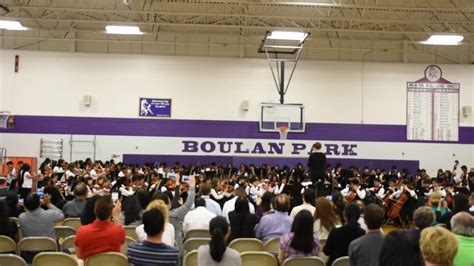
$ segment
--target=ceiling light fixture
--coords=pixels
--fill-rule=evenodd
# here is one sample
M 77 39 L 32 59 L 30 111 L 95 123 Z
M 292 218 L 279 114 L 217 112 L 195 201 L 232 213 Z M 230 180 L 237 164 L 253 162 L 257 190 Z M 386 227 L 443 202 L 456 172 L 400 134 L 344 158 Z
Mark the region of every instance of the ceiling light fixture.
M 13 30 L 26 30 L 29 28 L 24 27 L 21 23 L 17 21 L 1 20 L 0 21 L 0 29 Z
M 309 33 L 302 32 L 282 31 L 272 31 L 267 37 L 267 39 L 280 40 L 290 40 L 302 42 L 303 41 L 307 38 L 308 34 Z
M 464 38 L 465 37 L 461 35 L 449 34 L 434 34 L 429 37 L 427 41 L 422 42 L 423 44 L 432 45 L 460 45 Z
M 144 33 L 142 32 L 141 32 L 139 27 L 135 26 L 123 26 L 113 25 L 109 25 L 105 27 L 107 34 L 115 34 L 134 35 L 140 35 Z

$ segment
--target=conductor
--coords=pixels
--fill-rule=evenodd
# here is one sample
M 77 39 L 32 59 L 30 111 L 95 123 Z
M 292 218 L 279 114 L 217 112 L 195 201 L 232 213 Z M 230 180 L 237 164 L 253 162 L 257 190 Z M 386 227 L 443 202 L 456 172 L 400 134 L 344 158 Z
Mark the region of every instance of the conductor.
M 307 166 L 309 167 L 309 173 L 312 182 L 315 187 L 316 193 L 317 195 L 323 191 L 325 178 L 326 159 L 326 155 L 322 151 L 322 143 L 317 142 L 312 146 L 312 150 L 308 162 Z

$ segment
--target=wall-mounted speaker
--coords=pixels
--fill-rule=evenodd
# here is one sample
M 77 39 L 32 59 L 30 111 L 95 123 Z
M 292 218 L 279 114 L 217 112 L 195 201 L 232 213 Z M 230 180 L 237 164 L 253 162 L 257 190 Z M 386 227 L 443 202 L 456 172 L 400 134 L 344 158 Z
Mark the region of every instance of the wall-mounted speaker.
M 248 111 L 249 109 L 249 102 L 250 101 L 246 100 L 241 103 L 241 107 L 242 111 Z
M 472 113 L 472 107 L 470 106 L 463 106 L 462 109 L 462 116 L 467 117 L 471 115 Z
M 89 95 L 85 95 L 83 98 L 83 104 L 88 107 L 90 106 L 92 101 L 92 97 Z

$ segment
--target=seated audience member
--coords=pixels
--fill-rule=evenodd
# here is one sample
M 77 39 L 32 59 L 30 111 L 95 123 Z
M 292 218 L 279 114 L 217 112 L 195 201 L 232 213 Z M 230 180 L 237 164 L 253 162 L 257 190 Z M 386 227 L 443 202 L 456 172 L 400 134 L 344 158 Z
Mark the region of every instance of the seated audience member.
M 137 194 L 135 194 L 123 198 L 122 211 L 120 215 L 120 220 L 123 225 L 128 225 L 137 226 L 141 224 L 141 215 L 143 211 L 140 203 L 138 199 Z
M 452 217 L 459 212 L 469 212 L 469 201 L 468 197 L 464 194 L 460 193 L 453 195 L 453 210 L 447 212 L 443 215 L 441 215 L 442 207 L 440 203 L 436 211 L 436 220 L 438 223 L 442 223 L 446 225 L 449 230 L 450 228 L 450 222 Z M 447 204 L 445 200 L 442 204 Z
M 441 198 L 442 196 L 440 191 L 434 191 L 429 195 L 429 199 L 428 202 L 430 206 L 431 209 L 435 212 L 437 211 L 438 207 L 442 202 Z M 447 210 L 447 208 L 441 205 L 440 210 L 438 215 L 441 216 L 446 214 Z M 436 220 L 435 220 L 433 224 L 434 225 L 439 224 Z
M 420 247 L 423 258 L 425 262 L 425 266 L 449 266 L 453 265 L 453 260 L 457 253 L 458 249 L 458 241 L 455 235 L 448 230 L 444 228 L 439 226 L 432 227 L 426 228 L 421 232 L 420 243 Z
M 333 229 L 329 234 L 325 245 L 323 251 L 329 258 L 327 264 L 330 266 L 335 259 L 348 255 L 348 249 L 349 245 L 353 240 L 358 238 L 364 235 L 365 231 L 361 229 L 358 223 L 358 220 L 360 216 L 360 209 L 357 204 L 351 203 L 345 208 L 344 212 L 347 223 L 341 227 Z
M 14 217 L 18 218 L 20 214 L 24 212 L 24 208 L 17 203 L 19 203 L 18 196 L 15 192 L 11 191 L 9 191 L 6 196 L 6 199 L 5 199 L 7 211 L 9 217 Z
M 165 229 L 166 223 L 165 217 L 158 208 L 154 208 L 143 213 L 142 220 L 147 237 L 145 241 L 137 243 L 128 244 L 128 257 L 130 264 L 137 266 L 144 265 L 154 265 L 158 266 L 165 265 L 179 265 L 179 250 L 168 245 L 163 240 L 163 234 Z
M 158 209 L 163 214 L 165 221 L 165 226 L 162 238 L 163 243 L 169 246 L 175 246 L 175 230 L 173 225 L 169 221 L 169 213 L 168 206 L 161 200 L 154 200 L 148 204 L 145 211 L 149 211 L 153 209 Z M 138 237 L 139 242 L 146 241 L 147 235 L 144 229 L 144 225 L 142 224 L 136 227 L 136 233 Z
M 413 240 L 417 243 L 419 242 L 420 234 L 422 230 L 428 227 L 432 226 L 435 220 L 435 213 L 432 209 L 431 207 L 420 207 L 415 211 L 413 216 L 413 220 L 416 226 L 416 229 L 411 230 L 407 230 L 409 233 L 413 235 Z
M 273 193 L 268 191 L 264 193 L 263 193 L 262 197 L 257 198 L 256 203 L 256 214 L 259 219 L 265 215 L 273 213 L 272 207 L 272 203 L 274 199 L 275 198 Z
M 280 237 L 280 247 L 278 257 L 281 266 L 286 259 L 299 256 L 318 256 L 320 249 L 319 239 L 312 234 L 313 230 L 313 216 L 311 212 L 307 210 L 301 210 L 294 218 L 291 230 L 291 233 L 287 233 Z M 314 190 L 312 193 L 314 194 Z
M 473 214 L 474 216 L 474 192 L 471 192 L 470 198 L 469 201 L 470 208 L 469 210 L 472 216 Z
M 290 205 L 290 201 L 289 197 L 285 194 L 279 194 L 275 199 L 275 212 L 271 214 L 268 214 L 262 217 L 256 229 L 256 237 L 265 242 L 272 238 L 279 237 L 284 234 L 290 232 L 293 220 L 288 214 L 288 212 Z
M 221 216 L 217 216 L 210 221 L 209 227 L 209 231 L 211 235 L 211 240 L 209 245 L 203 245 L 198 248 L 198 265 L 213 266 L 221 265 L 224 266 L 241 266 L 241 260 L 239 252 L 231 248 L 227 247 L 227 238 L 229 235 L 229 225 L 226 219 Z
M 159 199 L 163 201 L 168 207 L 169 211 L 169 219 L 170 223 L 174 226 L 175 230 L 175 240 L 181 251 L 181 248 L 183 243 L 182 238 L 182 222 L 185 216 L 191 208 L 195 200 L 195 176 L 190 174 L 189 179 L 189 185 L 188 196 L 185 203 L 181 206 L 177 208 L 171 209 L 172 204 L 170 199 L 168 195 L 164 193 L 159 192 L 155 193 L 153 199 Z M 176 177 L 176 185 L 179 189 L 179 174 Z M 176 194 L 179 195 L 179 193 Z
M 49 194 L 51 197 L 51 204 L 52 204 L 61 209 L 62 209 L 63 205 L 64 205 L 63 198 L 59 189 L 56 185 L 58 181 L 58 174 L 52 174 L 51 176 L 47 176 L 43 179 L 42 183 L 44 184 L 44 194 Z
M 119 217 L 121 210 L 121 205 L 119 201 L 116 202 L 115 206 L 110 196 L 101 196 L 96 200 L 94 211 L 95 209 L 96 220 L 90 224 L 81 226 L 77 231 L 75 239 L 76 253 L 79 258 L 85 260 L 89 257 L 99 253 L 110 252 L 120 252 L 121 246 L 125 240 L 125 232 L 120 223 Z
M 290 217 L 294 218 L 298 212 L 302 210 L 306 210 L 310 211 L 313 216 L 316 208 L 311 204 L 314 204 L 315 196 L 315 191 L 312 189 L 306 189 L 303 194 L 302 196 L 303 202 L 304 203 L 300 205 L 293 208 L 290 214 Z
M 379 265 L 384 266 L 423 266 L 424 264 L 423 258 L 417 241 L 414 240 L 415 236 L 409 232 L 405 230 L 397 230 L 390 232 L 385 238 L 381 250 L 379 258 Z
M 16 240 L 16 239 L 18 232 L 18 227 L 16 223 L 9 218 L 7 211 L 6 204 L 4 200 L 0 200 L 0 235 L 6 236 L 12 238 L 10 239 Z
M 257 218 L 255 214 L 250 213 L 249 206 L 250 203 L 246 197 L 238 198 L 235 202 L 235 209 L 228 214 L 229 217 L 231 230 L 230 236 L 228 239 L 229 242 L 235 239 L 240 238 L 255 238 L 255 227 L 258 222 Z
M 55 230 L 54 225 L 59 221 L 64 220 L 64 215 L 60 209 L 59 209 L 50 202 L 50 198 L 49 194 L 44 194 L 43 201 L 43 205 L 49 209 L 45 210 L 40 207 L 40 198 L 35 192 L 30 192 L 24 200 L 24 205 L 27 211 L 26 213 L 22 213 L 19 217 L 20 225 L 21 232 L 23 237 L 28 237 L 37 236 L 48 237 L 56 239 Z
M 229 222 L 229 213 L 233 211 L 234 211 L 235 207 L 236 200 L 240 197 L 247 197 L 245 190 L 241 187 L 236 188 L 233 193 L 234 197 L 231 199 L 225 202 L 223 206 L 222 215 L 228 219 Z M 250 213 L 255 214 L 255 209 L 254 205 L 249 202 L 248 204 Z
M 83 212 L 81 216 L 81 225 L 87 225 L 92 223 L 96 220 L 95 209 L 95 205 L 96 201 L 100 198 L 100 195 L 96 195 L 92 197 L 87 199 Z
M 365 222 L 364 215 L 365 205 L 363 201 L 359 200 L 355 201 L 355 202 L 359 207 L 361 211 L 361 214 L 358 220 L 358 222 L 360 226 L 363 230 L 367 232 L 368 229 L 366 224 Z
M 313 234 L 321 240 L 326 240 L 328 237 L 330 231 L 335 228 L 341 226 L 340 220 L 338 216 L 335 212 L 333 207 L 331 203 L 326 197 L 321 197 L 316 200 L 316 209 L 314 215 Z
M 203 183 L 200 188 L 201 194 L 201 198 L 203 198 L 205 200 L 207 209 L 212 212 L 216 215 L 222 215 L 222 211 L 220 205 L 214 200 L 210 198 L 211 188 L 211 187 L 209 184 Z
M 195 209 L 188 212 L 185 216 L 183 222 L 183 233 L 186 237 L 186 233 L 191 230 L 200 229 L 205 230 L 209 228 L 209 222 L 217 215 L 206 208 L 206 203 L 205 199 L 201 198 L 197 198 L 195 202 Z
M 74 191 L 74 196 L 75 196 L 74 200 L 69 201 L 63 206 L 63 210 L 65 217 L 81 217 L 86 204 L 87 196 L 87 189 L 85 185 L 83 184 L 79 184 L 75 186 Z
M 375 204 L 370 204 L 365 208 L 364 217 L 367 228 L 366 234 L 356 239 L 350 243 L 348 253 L 351 265 L 372 266 L 379 266 L 379 256 L 384 240 L 384 235 L 381 229 L 384 222 L 384 214 L 381 208 Z
M 466 212 L 460 212 L 452 217 L 451 222 L 451 230 L 456 236 L 458 240 L 458 251 L 454 260 L 454 265 L 474 265 L 474 217 Z

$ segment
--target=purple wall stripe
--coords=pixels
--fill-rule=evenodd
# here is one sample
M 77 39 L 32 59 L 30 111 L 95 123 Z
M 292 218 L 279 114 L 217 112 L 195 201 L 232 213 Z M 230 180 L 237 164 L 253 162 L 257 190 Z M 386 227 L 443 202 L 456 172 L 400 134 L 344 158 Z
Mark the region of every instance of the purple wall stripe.
M 17 115 L 15 119 L 15 129 L 0 129 L 0 133 L 25 133 L 48 134 L 69 134 L 143 136 L 205 137 L 212 138 L 243 138 L 266 139 L 279 139 L 279 133 L 264 133 L 258 131 L 258 122 L 242 121 L 196 120 L 161 119 L 119 118 L 75 117 L 45 116 L 29 116 Z M 406 125 L 380 125 L 356 124 L 311 123 L 306 123 L 306 133 L 288 133 L 288 139 L 303 140 L 327 140 L 350 141 L 399 142 L 406 142 Z M 458 144 L 474 144 L 474 127 L 459 127 L 460 138 Z M 434 142 L 438 143 L 453 143 L 451 142 Z
M 138 164 L 162 162 L 172 165 L 176 162 L 186 165 L 197 164 L 204 165 L 213 162 L 220 164 L 232 163 L 235 165 L 239 165 L 240 163 L 251 164 L 251 163 L 259 165 L 266 163 L 265 164 L 295 167 L 297 163 L 302 163 L 306 168 L 307 159 L 299 158 L 255 157 L 218 156 L 202 156 L 194 155 L 190 156 L 184 155 L 151 155 L 129 154 L 123 154 L 123 161 L 130 164 Z M 350 159 L 328 158 L 328 162 L 334 166 L 337 163 L 341 163 L 346 167 L 354 165 L 360 168 L 367 166 L 371 168 L 375 168 L 390 169 L 394 164 L 400 169 L 407 168 L 411 173 L 415 173 L 419 167 L 419 161 L 403 160 L 386 160 Z

